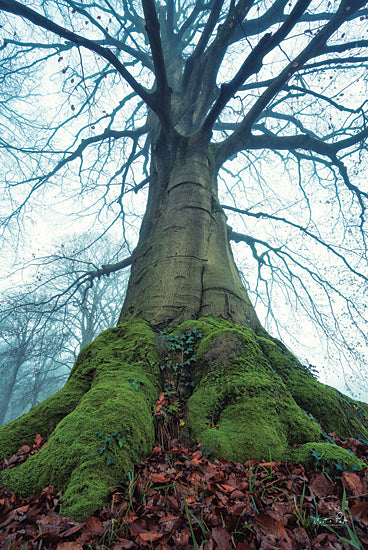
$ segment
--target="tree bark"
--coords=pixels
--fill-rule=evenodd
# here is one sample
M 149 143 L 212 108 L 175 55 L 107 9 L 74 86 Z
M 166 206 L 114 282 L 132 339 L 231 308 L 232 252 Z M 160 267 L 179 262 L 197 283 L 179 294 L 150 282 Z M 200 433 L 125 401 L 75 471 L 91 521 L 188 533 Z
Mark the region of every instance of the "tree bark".
M 259 325 L 259 321 L 241 280 L 235 264 L 227 236 L 226 217 L 218 201 L 216 177 L 212 152 L 209 146 L 201 143 L 202 136 L 198 134 L 188 138 L 177 136 L 170 150 L 166 147 L 157 147 L 152 158 L 152 176 L 148 204 L 133 262 L 125 301 L 119 322 L 133 315 L 141 316 L 154 327 L 163 327 L 206 316 L 223 318 L 254 329 Z

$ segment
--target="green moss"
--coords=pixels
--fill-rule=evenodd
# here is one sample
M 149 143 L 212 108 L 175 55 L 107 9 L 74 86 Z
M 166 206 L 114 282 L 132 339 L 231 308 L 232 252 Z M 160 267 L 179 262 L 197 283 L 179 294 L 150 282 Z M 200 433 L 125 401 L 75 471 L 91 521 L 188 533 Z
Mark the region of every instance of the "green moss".
M 344 470 L 350 471 L 355 468 L 362 469 L 367 468 L 367 464 L 345 449 L 336 445 L 327 442 L 321 443 L 305 443 L 301 448 L 292 449 L 289 453 L 289 460 L 295 463 L 302 463 L 304 466 L 315 469 L 319 468 L 323 469 L 327 467 L 332 471 L 339 462 Z M 320 457 L 318 460 L 313 456 L 312 451 L 319 453 Z
M 49 438 L 44 448 L 20 466 L 3 472 L 3 481 L 24 495 L 35 495 L 50 483 L 63 490 L 61 512 L 76 519 L 84 518 L 105 505 L 110 487 L 123 483 L 134 466 L 149 453 L 154 443 L 154 431 L 151 410 L 160 390 L 160 357 L 157 342 L 164 348 L 164 339 L 154 334 L 145 322 L 132 318 L 127 322 L 104 332 L 82 351 L 64 388 L 19 419 L 0 429 L 0 455 L 11 456 L 22 444 L 31 443 L 37 432 Z M 297 462 L 310 463 L 311 449 L 322 450 L 326 459 L 339 461 L 346 468 L 363 465 L 345 450 L 330 444 L 321 443 L 322 429 L 305 409 L 321 422 L 324 428 L 343 436 L 360 434 L 367 439 L 368 429 L 366 416 L 368 408 L 317 382 L 282 344 L 263 331 L 257 332 L 221 319 L 204 318 L 183 323 L 174 330 L 178 334 L 195 328 L 203 336 L 196 343 L 195 389 L 187 404 L 186 430 L 188 434 L 220 457 L 241 462 L 249 458 L 281 460 L 291 459 Z M 117 432 L 127 441 L 121 449 L 115 441 L 109 450 L 99 455 L 100 441 L 97 432 Z M 106 456 L 110 451 L 116 463 L 106 466 Z M 303 446 L 295 450 L 295 443 Z
M 47 439 L 59 422 L 67 415 L 74 410 L 82 397 L 89 388 L 88 384 L 84 387 L 71 382 L 58 392 L 35 407 L 28 413 L 21 416 L 9 424 L 0 427 L 0 457 L 11 457 L 22 445 L 32 445 L 34 438 L 37 433 L 42 434 Z
M 241 461 L 251 458 L 270 459 L 283 459 L 289 446 L 297 442 L 318 441 L 322 435 L 318 425 L 305 415 L 297 405 L 283 382 L 268 363 L 258 343 L 257 335 L 250 329 L 234 325 L 226 321 L 209 319 L 183 324 L 178 328 L 195 327 L 203 336 L 197 350 L 196 387 L 188 403 L 187 431 L 217 455 L 227 459 Z
M 335 390 L 316 381 L 287 349 L 284 345 L 269 336 L 266 331 L 256 332 L 220 319 L 207 318 L 197 321 L 189 321 L 179 326 L 178 331 L 195 328 L 204 336 L 198 345 L 195 375 L 196 387 L 188 403 L 187 432 L 219 456 L 234 460 L 244 460 L 248 458 L 273 459 L 284 459 L 295 444 L 322 440 L 322 432 L 319 421 L 326 431 L 334 431 L 342 436 L 359 434 L 366 437 L 367 423 L 364 413 L 365 407 L 347 398 Z M 308 415 L 304 409 L 313 415 Z
M 61 512 L 76 519 L 86 517 L 105 504 L 110 487 L 124 482 L 128 474 L 138 462 L 150 452 L 154 443 L 154 431 L 151 413 L 152 406 L 159 393 L 159 357 L 154 334 L 144 322 L 132 320 L 115 328 L 107 330 L 82 351 L 66 385 L 64 391 L 71 387 L 77 386 L 84 389 L 73 402 L 73 411 L 65 411 L 63 420 L 53 418 L 54 407 L 37 407 L 28 414 L 33 421 L 27 424 L 27 414 L 22 418 L 28 427 L 37 425 L 37 431 L 31 434 L 30 439 L 38 432 L 44 435 L 42 427 L 48 424 L 56 426 L 46 445 L 38 453 L 16 468 L 2 472 L 4 482 L 23 495 L 35 495 L 48 485 L 53 484 L 64 491 L 61 508 Z M 97 435 L 98 430 L 105 433 L 118 432 L 127 440 L 122 449 L 115 443 L 110 451 L 115 460 L 114 465 L 106 466 L 106 453 L 100 454 L 101 441 Z M 1 441 L 6 441 L 8 434 L 19 434 L 21 421 L 0 428 Z M 50 418 L 37 419 L 46 411 L 50 413 Z M 13 441 L 12 446 L 18 448 L 20 441 Z M 51 400 L 61 398 L 54 395 Z
M 342 437 L 357 436 L 368 437 L 368 405 L 349 398 L 333 388 L 325 385 L 314 379 L 284 345 L 276 339 L 271 338 L 264 330 L 262 336 L 258 338 L 259 345 L 272 366 L 285 383 L 296 402 L 299 406 L 313 415 L 318 421 L 326 432 L 335 432 Z

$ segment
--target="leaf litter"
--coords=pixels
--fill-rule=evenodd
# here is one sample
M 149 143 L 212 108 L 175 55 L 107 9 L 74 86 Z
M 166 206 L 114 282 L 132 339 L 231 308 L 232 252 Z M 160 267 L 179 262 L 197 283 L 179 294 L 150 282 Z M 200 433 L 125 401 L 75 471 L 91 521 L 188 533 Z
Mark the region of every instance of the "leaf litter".
M 304 467 L 286 462 L 263 462 L 253 459 L 240 464 L 224 460 L 210 459 L 210 455 L 202 445 L 193 447 L 173 438 L 164 449 L 158 443 L 149 457 L 144 460 L 129 477 L 129 483 L 110 490 L 109 505 L 83 521 L 77 522 L 58 513 L 62 493 L 52 486 L 47 487 L 36 497 L 24 498 L 5 487 L 0 491 L 0 550 L 42 550 L 131 549 L 184 550 L 191 549 L 216 550 L 343 550 L 368 548 L 368 469 L 357 472 L 342 472 L 338 478 L 331 478 L 326 471 L 306 471 Z M 38 451 L 46 443 L 38 433 L 32 447 L 23 445 L 11 459 L 0 461 L 0 470 L 16 466 Z M 353 452 L 368 463 L 368 441 L 351 438 L 343 441 L 334 434 L 329 434 L 331 441 Z

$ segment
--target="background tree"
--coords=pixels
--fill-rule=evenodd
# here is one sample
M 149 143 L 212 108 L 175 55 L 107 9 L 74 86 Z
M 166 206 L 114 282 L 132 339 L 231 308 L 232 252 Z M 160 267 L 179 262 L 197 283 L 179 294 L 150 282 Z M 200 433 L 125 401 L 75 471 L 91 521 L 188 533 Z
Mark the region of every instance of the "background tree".
M 13 211 L 3 219 L 6 229 L 50 186 L 62 181 L 62 190 L 78 207 L 77 193 L 82 192 L 79 211 L 95 213 L 98 205 L 108 207 L 98 220 L 107 227 L 120 217 L 128 223 L 142 208 L 131 210 L 130 198 L 148 185 L 147 204 L 136 247 L 125 260 L 85 272 L 75 285 L 131 265 L 131 272 L 119 326 L 100 336 L 81 354 L 64 389 L 28 414 L 27 422 L 20 421 L 3 430 L 7 453 L 35 429 L 54 433 L 37 457 L 7 475 L 14 486 L 30 491 L 51 480 L 64 489 L 64 510 L 81 516 L 102 501 L 118 470 L 126 472 L 154 444 L 150 407 L 161 389 L 159 349 L 166 345 L 160 329 L 179 327 L 204 337 L 191 372 L 196 387 L 188 403 L 187 431 L 224 457 L 239 459 L 249 456 L 285 457 L 295 443 L 307 445 L 321 437 L 316 423 L 299 409 L 309 409 L 328 428 L 347 434 L 352 430 L 366 434 L 363 407 L 316 383 L 284 347 L 264 332 L 235 265 L 228 240 L 246 244 L 257 268 L 255 276 L 248 275 L 255 292 L 262 288 L 270 317 L 273 313 L 272 294 L 277 290 L 312 314 L 326 332 L 335 321 L 334 310 L 342 307 L 361 338 L 366 343 L 364 301 L 330 278 L 329 258 L 366 286 L 366 186 L 356 163 L 365 164 L 367 128 L 365 123 L 366 23 L 365 1 L 347 0 L 320 5 L 307 0 L 263 2 L 213 0 L 209 2 L 108 2 L 87 4 L 72 1 L 41 3 L 34 10 L 13 0 L 0 0 L 4 14 L 3 83 L 17 91 L 17 97 L 4 95 L 3 110 L 12 113 L 13 124 L 2 137 L 7 166 L 7 189 L 12 191 Z M 123 433 L 126 446 L 117 452 L 116 470 L 106 473 L 102 459 L 94 455 L 92 439 L 98 433 Z M 41 88 L 46 91 L 51 107 L 43 119 L 39 114 Z M 242 217 L 242 230 L 225 217 L 224 210 Z M 327 309 L 317 307 L 320 296 L 312 297 L 312 284 L 324 295 Z M 18 104 L 32 92 L 35 99 L 26 113 Z M 34 139 L 17 131 L 26 124 L 37 129 Z M 281 187 L 277 161 L 289 178 Z M 54 110 L 52 91 L 62 93 Z M 17 31 L 13 26 L 20 16 L 26 21 Z M 321 221 L 320 200 L 329 210 Z M 235 172 L 236 194 L 228 173 Z M 349 343 L 344 329 L 337 337 Z M 122 241 L 130 248 L 127 232 Z M 38 81 L 28 78 L 31 69 Z
M 91 341 L 100 332 L 113 325 L 113 321 L 119 313 L 123 302 L 123 296 L 119 287 L 122 277 L 116 274 L 108 278 L 93 281 L 89 288 L 74 286 L 76 279 L 89 266 L 107 263 L 113 254 L 109 240 L 105 238 L 100 240 L 98 246 L 90 246 L 82 253 L 84 237 L 74 237 L 55 249 L 53 254 L 42 260 L 42 266 L 37 265 L 32 282 L 15 292 L 3 292 L 1 304 L 1 353 L 0 357 L 1 373 L 1 390 L 0 424 L 8 422 L 27 411 L 45 398 L 59 390 L 65 382 L 80 350 Z M 62 292 L 72 285 L 75 292 L 67 305 L 58 307 L 57 299 L 62 299 Z
M 3 424 L 6 418 L 10 420 L 29 408 L 30 403 L 34 407 L 39 391 L 40 378 L 44 376 L 46 364 L 51 353 L 56 358 L 60 343 L 55 332 L 51 334 L 41 329 L 42 323 L 42 313 L 36 308 L 26 306 L 18 311 L 16 316 L 10 318 L 4 315 L 5 305 L 3 301 L 2 308 L 1 339 L 1 356 L 0 423 Z M 19 296 L 13 294 L 7 297 L 12 306 L 20 300 Z M 16 404 L 10 405 L 12 397 L 17 395 Z M 47 370 L 48 376 L 51 377 L 51 368 L 48 364 Z M 23 391 L 18 388 L 23 385 Z

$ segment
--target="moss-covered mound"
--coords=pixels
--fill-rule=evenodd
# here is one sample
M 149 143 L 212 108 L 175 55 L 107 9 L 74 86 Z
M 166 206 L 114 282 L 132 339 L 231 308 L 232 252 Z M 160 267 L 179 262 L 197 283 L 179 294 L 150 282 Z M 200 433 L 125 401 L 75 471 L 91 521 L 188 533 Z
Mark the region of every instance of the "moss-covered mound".
M 347 437 L 358 435 L 368 439 L 368 404 L 354 400 L 344 395 L 334 388 L 324 385 L 313 378 L 285 346 L 278 340 L 272 337 L 263 329 L 258 329 L 258 342 L 262 350 L 275 371 L 279 374 L 290 392 L 299 406 L 313 415 L 318 421 L 326 432 L 336 432 L 341 437 Z
M 196 328 L 203 336 L 198 347 L 195 374 L 195 390 L 188 403 L 187 431 L 217 455 L 228 459 L 242 461 L 250 457 L 262 459 L 284 460 L 290 456 L 294 445 L 321 441 L 324 430 L 334 431 L 342 437 L 359 435 L 368 438 L 368 406 L 345 397 L 336 390 L 320 383 L 314 379 L 284 345 L 272 338 L 263 330 L 259 335 L 250 329 L 216 319 L 203 319 L 198 321 L 184 323 L 177 330 Z M 349 460 L 343 462 L 349 467 Z
M 51 483 L 63 491 L 61 512 L 76 519 L 86 517 L 106 504 L 109 488 L 123 483 L 136 464 L 151 451 L 154 443 L 152 408 L 162 388 L 161 366 L 168 352 L 165 348 L 165 338 L 154 333 L 145 322 L 134 318 L 104 332 L 82 351 L 64 388 L 20 418 L 0 429 L 0 456 L 11 456 L 21 445 L 31 444 L 37 432 L 49 439 L 41 451 L 16 468 L 3 471 L 3 481 L 24 495 L 35 495 Z M 325 461 L 338 462 L 345 468 L 364 466 L 349 453 L 331 444 L 322 442 L 324 430 L 337 432 L 341 436 L 362 436 L 368 438 L 368 406 L 354 401 L 316 381 L 282 344 L 263 331 L 256 332 L 220 319 L 206 318 L 184 323 L 174 330 L 178 334 L 195 329 L 202 338 L 181 340 L 194 348 L 189 354 L 179 353 L 190 359 L 188 368 L 193 369 L 194 391 L 187 403 L 186 434 L 220 457 L 242 462 L 250 458 L 280 460 L 291 459 L 309 464 L 313 453 L 320 452 Z
M 307 468 L 327 471 L 332 474 L 341 474 L 341 470 L 353 471 L 354 469 L 359 470 L 366 468 L 366 464 L 349 451 L 337 445 L 326 442 L 311 442 L 303 445 L 290 451 L 289 456 L 290 461 L 297 463 L 301 463 Z
M 4 482 L 25 496 L 36 494 L 51 483 L 64 491 L 61 512 L 74 518 L 86 517 L 105 504 L 110 487 L 124 482 L 134 466 L 151 451 L 154 441 L 154 432 L 151 411 L 160 389 L 159 374 L 159 356 L 154 334 L 144 322 L 131 320 L 101 334 L 90 344 L 83 349 L 64 388 L 18 419 L 6 426 L 0 427 L 0 455 L 10 457 L 22 444 L 31 443 L 35 434 L 40 433 L 45 437 L 51 434 L 46 445 L 38 453 L 16 468 L 2 472 Z

